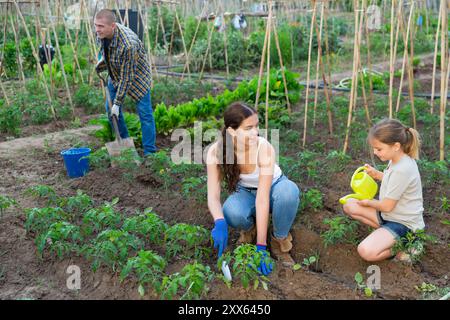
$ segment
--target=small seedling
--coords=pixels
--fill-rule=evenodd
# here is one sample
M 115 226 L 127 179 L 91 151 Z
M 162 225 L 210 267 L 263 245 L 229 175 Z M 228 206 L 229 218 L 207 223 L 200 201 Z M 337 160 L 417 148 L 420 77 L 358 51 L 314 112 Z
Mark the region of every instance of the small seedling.
M 143 237 L 150 242 L 156 244 L 162 244 L 164 240 L 164 235 L 168 228 L 168 226 L 157 214 L 153 213 L 151 208 L 145 209 L 143 214 L 137 214 L 137 216 L 130 217 L 124 220 L 122 228 L 126 231 Z
M 302 210 L 307 209 L 305 208 L 310 208 L 314 210 L 322 209 L 323 207 L 323 196 L 320 190 L 312 188 L 313 189 L 310 189 L 306 192 L 302 194 L 302 199 L 301 204 Z
M 354 277 L 355 280 L 358 288 L 364 290 L 364 295 L 365 293 L 366 297 L 372 297 L 373 293 L 372 289 L 365 284 L 364 281 L 362 274 L 359 272 L 357 272 Z
M 12 206 L 16 206 L 17 204 L 17 202 L 12 198 L 7 196 L 1 195 L 0 196 L 0 218 L 2 217 L 5 210 Z

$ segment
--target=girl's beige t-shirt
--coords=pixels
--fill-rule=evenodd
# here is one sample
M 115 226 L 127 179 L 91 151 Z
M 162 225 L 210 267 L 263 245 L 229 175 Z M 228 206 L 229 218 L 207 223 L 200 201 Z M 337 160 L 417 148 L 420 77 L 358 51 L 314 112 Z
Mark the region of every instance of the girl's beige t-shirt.
M 386 220 L 400 223 L 406 226 L 413 231 L 424 229 L 425 225 L 423 218 L 423 201 L 421 179 L 416 161 L 407 155 L 404 155 L 398 162 L 394 164 L 390 161 L 388 166 L 385 170 L 380 189 L 380 200 L 387 198 L 399 201 L 391 212 L 381 212 L 382 217 Z

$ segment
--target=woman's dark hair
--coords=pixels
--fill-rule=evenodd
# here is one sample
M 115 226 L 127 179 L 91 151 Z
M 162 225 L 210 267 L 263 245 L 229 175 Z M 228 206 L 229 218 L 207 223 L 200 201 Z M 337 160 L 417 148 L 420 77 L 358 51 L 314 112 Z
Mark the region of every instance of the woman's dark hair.
M 240 173 L 239 165 L 238 165 L 232 136 L 228 133 L 227 128 L 237 129 L 245 119 L 257 113 L 255 110 L 242 102 L 235 102 L 228 106 L 224 113 L 224 126 L 221 137 L 218 141 L 217 158 L 223 161 L 219 161 L 219 165 L 222 179 L 225 181 L 227 189 L 230 193 L 236 191 Z
M 391 145 L 395 144 L 396 142 L 400 143 L 402 150 L 409 156 L 414 159 L 419 159 L 419 154 L 421 142 L 419 133 L 413 128 L 408 127 L 404 126 L 401 122 L 395 119 L 384 119 L 380 121 L 370 129 L 368 139 L 373 139 L 374 138 L 379 141 L 386 144 Z

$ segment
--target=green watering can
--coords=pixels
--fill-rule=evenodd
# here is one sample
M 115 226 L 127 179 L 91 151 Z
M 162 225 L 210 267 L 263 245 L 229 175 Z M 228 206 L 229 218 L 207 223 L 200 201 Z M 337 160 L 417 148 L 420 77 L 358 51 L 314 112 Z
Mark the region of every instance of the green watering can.
M 347 195 L 339 199 L 340 204 L 345 204 L 349 198 L 352 198 L 360 200 L 367 199 L 373 199 L 376 194 L 378 190 L 378 185 L 373 178 L 363 171 L 367 168 L 363 166 L 357 169 L 354 173 L 351 180 L 351 185 L 350 183 L 352 189 L 355 193 Z

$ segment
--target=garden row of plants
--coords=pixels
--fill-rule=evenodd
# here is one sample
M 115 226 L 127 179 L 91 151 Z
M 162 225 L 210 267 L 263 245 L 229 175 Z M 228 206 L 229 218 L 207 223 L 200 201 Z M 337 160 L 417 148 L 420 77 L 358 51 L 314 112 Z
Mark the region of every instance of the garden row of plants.
M 180 223 L 169 225 L 164 221 L 150 208 L 126 217 L 116 208 L 119 198 L 96 206 L 91 198 L 80 190 L 72 197 L 59 197 L 50 186 L 38 185 L 28 189 L 27 193 L 37 198 L 44 206 L 25 210 L 26 216 L 25 227 L 28 233 L 34 237 L 38 255 L 42 259 L 54 256 L 61 259 L 77 256 L 86 258 L 90 262 L 94 273 L 103 266 L 109 269 L 123 281 L 129 278 L 137 281 L 139 294 L 143 295 L 150 290 L 162 299 L 171 299 L 177 297 L 181 299 L 198 299 L 208 293 L 208 284 L 215 278 L 223 279 L 227 285 L 232 286 L 222 275 L 215 273 L 208 265 L 201 262 L 211 260 L 212 248 L 209 230 L 201 226 Z M 256 251 L 256 246 L 247 244 L 240 246 L 227 256 L 235 279 L 239 279 L 246 289 L 252 282 L 255 289 L 261 284 L 267 289 L 268 279 L 259 275 L 257 269 L 262 258 L 262 254 Z M 184 259 L 186 263 L 181 271 L 166 275 L 167 264 Z

